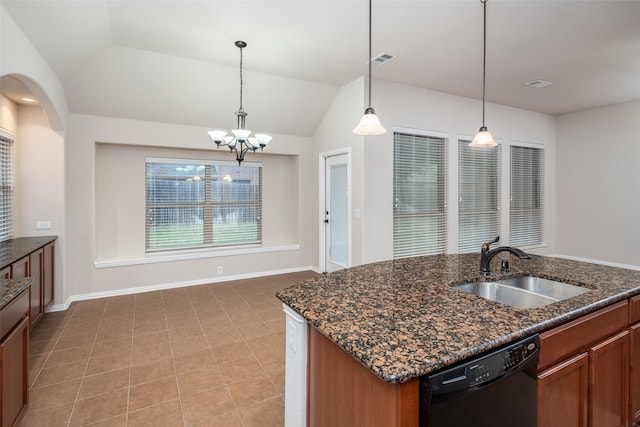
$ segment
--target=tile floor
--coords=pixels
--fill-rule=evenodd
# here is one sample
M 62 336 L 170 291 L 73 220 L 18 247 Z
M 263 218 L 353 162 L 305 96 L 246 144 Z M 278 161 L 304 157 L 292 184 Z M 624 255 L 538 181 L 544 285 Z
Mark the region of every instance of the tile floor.
M 280 301 L 274 295 L 277 290 L 314 276 L 313 271 L 288 274 L 76 302 L 66 311 L 47 314 L 32 332 L 30 344 L 30 406 L 22 422 L 22 426 L 278 426 L 284 425 L 284 343 L 285 323 Z

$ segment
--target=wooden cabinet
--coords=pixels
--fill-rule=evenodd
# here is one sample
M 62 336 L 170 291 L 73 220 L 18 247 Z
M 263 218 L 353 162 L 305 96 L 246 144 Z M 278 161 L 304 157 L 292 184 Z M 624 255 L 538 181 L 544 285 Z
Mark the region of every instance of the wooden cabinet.
M 33 282 L 30 288 L 30 316 L 30 329 L 32 329 L 44 315 L 45 308 L 53 302 L 54 298 L 54 242 L 51 242 L 46 245 L 37 249 L 26 256 L 14 262 L 10 265 L 0 270 L 0 278 L 13 278 L 17 279 L 27 277 L 33 277 Z
M 630 379 L 629 402 L 629 409 L 630 425 L 640 424 L 640 295 L 630 299 L 630 318 L 629 336 L 630 346 L 630 366 L 629 373 Z
M 0 345 L 0 404 L 2 409 L 1 426 L 11 426 L 18 425 L 27 407 L 28 401 L 28 357 L 29 335 L 29 293 L 28 289 L 23 292 L 0 311 L 0 328 L 1 332 Z
M 623 301 L 540 334 L 540 355 L 538 367 L 538 410 L 540 427 L 569 426 L 584 427 L 617 426 L 628 426 L 629 360 L 629 334 L 628 330 L 629 310 L 627 301 Z
M 338 426 L 363 427 L 418 427 L 419 419 L 419 383 L 417 378 L 413 379 L 401 384 L 386 383 L 372 373 L 354 358 L 310 326 L 309 331 L 309 356 L 308 427 Z
M 54 277 L 55 273 L 54 266 L 55 266 L 54 243 L 53 242 L 44 246 L 42 278 L 43 290 L 43 307 L 46 307 L 53 303 L 55 295 L 54 292 Z
M 587 425 L 588 383 L 588 353 L 581 353 L 538 374 L 538 425 L 548 427 L 583 427 Z
M 44 249 L 40 248 L 29 255 L 30 272 L 29 276 L 33 278 L 33 282 L 30 287 L 31 292 L 30 297 L 30 328 L 33 329 L 34 325 L 44 316 L 43 291 L 43 279 L 44 253 Z
M 636 324 L 631 326 L 629 330 L 630 332 L 630 391 L 629 395 L 630 399 L 630 425 L 640 424 L 640 323 Z
M 22 278 L 29 277 L 30 271 L 30 266 L 29 262 L 30 260 L 29 256 L 25 256 L 17 261 L 10 265 L 11 271 L 11 278 L 15 278 L 18 279 Z
M 626 330 L 594 346 L 589 349 L 589 426 L 593 427 L 604 426 L 628 426 L 629 367 L 629 334 Z

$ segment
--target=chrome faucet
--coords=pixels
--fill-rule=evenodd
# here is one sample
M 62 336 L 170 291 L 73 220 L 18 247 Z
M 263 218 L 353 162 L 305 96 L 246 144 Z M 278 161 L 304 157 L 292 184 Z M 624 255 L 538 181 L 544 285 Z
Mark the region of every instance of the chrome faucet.
M 499 241 L 499 235 L 494 240 L 484 243 L 481 248 L 481 264 L 480 268 L 481 272 L 486 275 L 490 274 L 490 262 L 494 256 L 501 252 L 509 252 L 517 256 L 521 259 L 531 259 L 530 255 L 519 249 L 512 247 L 505 246 L 492 249 L 490 249 L 490 245 Z

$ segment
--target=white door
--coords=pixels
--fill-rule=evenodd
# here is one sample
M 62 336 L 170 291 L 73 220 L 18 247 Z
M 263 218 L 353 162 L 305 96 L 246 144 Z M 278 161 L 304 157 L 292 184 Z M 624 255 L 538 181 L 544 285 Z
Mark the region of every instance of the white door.
M 325 158 L 325 192 L 324 215 L 325 255 L 325 271 L 330 272 L 345 268 L 350 266 L 350 253 L 349 242 L 350 238 L 349 221 L 349 189 L 348 158 L 347 154 L 332 155 Z

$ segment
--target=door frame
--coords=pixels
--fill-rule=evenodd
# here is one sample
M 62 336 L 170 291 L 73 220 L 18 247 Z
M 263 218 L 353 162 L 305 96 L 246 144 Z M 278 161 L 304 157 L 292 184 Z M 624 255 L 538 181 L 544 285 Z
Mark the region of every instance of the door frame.
M 342 155 L 346 155 L 347 159 L 347 213 L 347 235 L 348 250 L 347 257 L 347 267 L 352 266 L 352 176 L 352 156 L 350 147 L 347 147 L 319 153 L 319 210 L 318 214 L 319 258 L 319 268 L 322 273 L 327 273 L 326 242 L 327 238 L 326 233 L 326 227 L 324 222 L 326 207 L 326 174 L 327 158 Z

